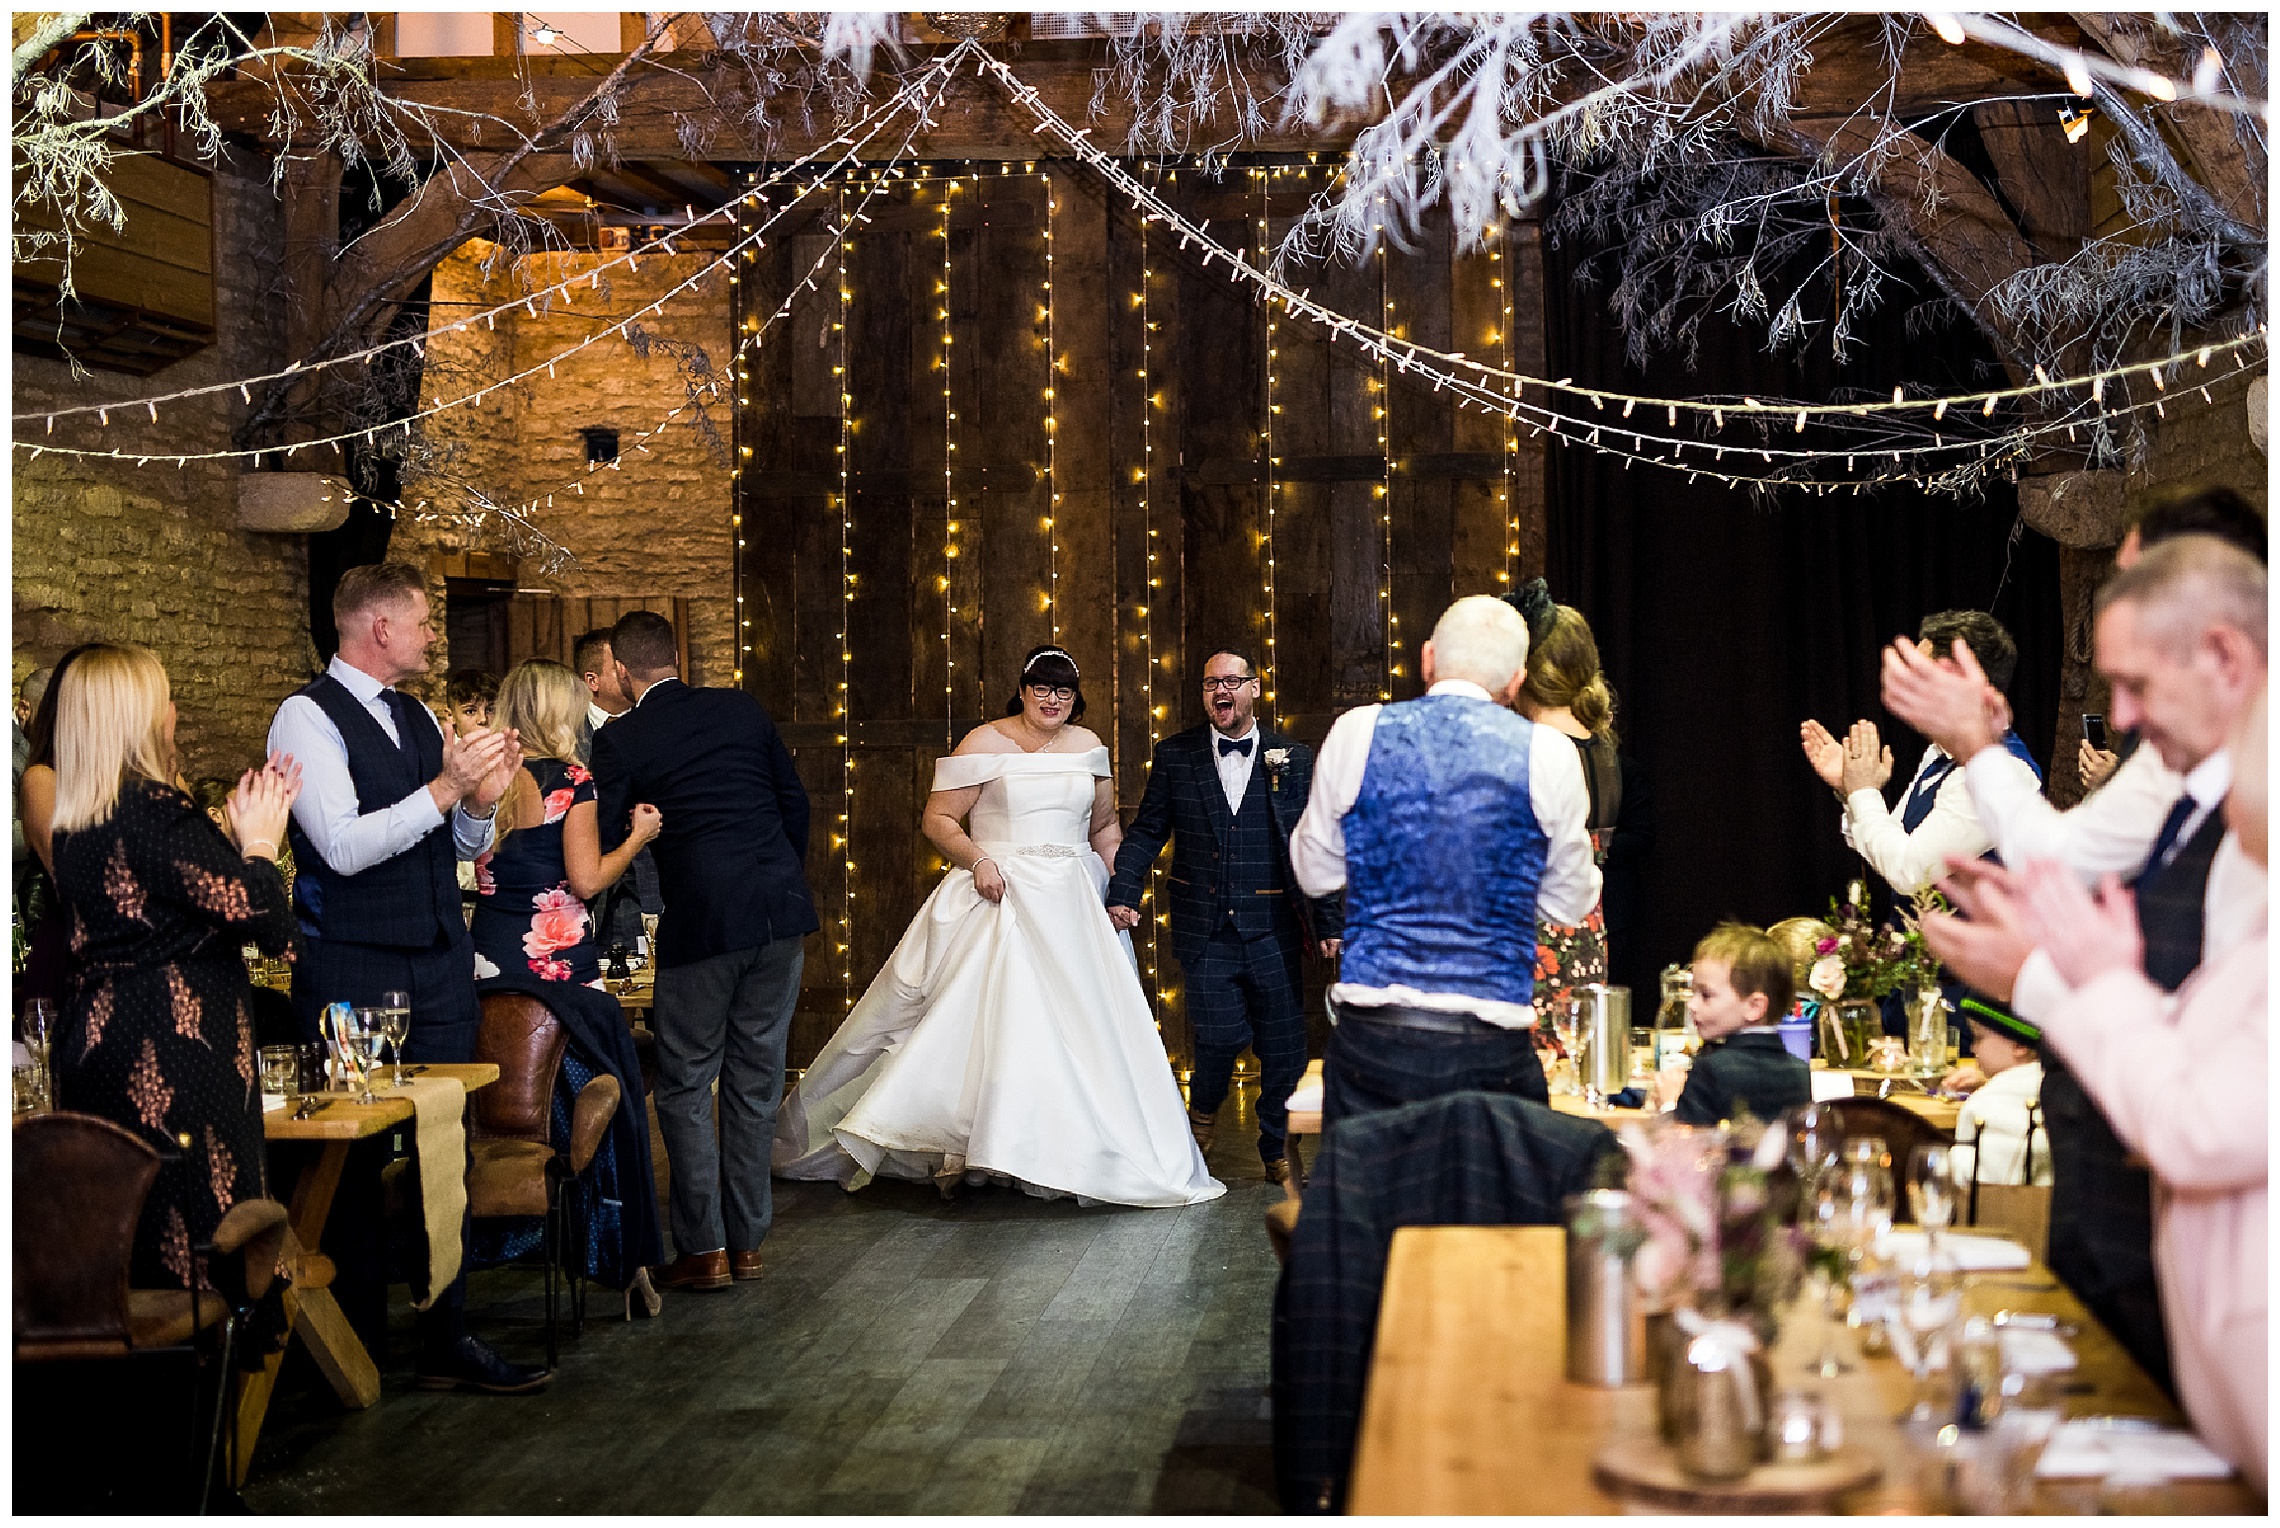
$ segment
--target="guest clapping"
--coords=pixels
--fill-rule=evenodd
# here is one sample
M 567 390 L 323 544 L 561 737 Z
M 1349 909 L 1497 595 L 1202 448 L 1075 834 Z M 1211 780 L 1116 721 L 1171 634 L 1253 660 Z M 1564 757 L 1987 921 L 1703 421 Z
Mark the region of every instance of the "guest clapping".
M 1887 806 L 1881 793 L 1892 772 L 1892 755 L 1872 721 L 1856 721 L 1842 743 L 1815 719 L 1801 726 L 1801 741 L 1809 764 L 1844 804 L 1844 838 L 1901 897 L 1912 896 L 1938 879 L 1949 856 L 1976 857 L 1994 847 L 1994 838 L 1981 823 L 1959 758 L 1934 739 L 1924 752 L 1896 813 Z M 2018 661 L 2015 643 L 2001 625 L 1983 611 L 1951 610 L 1925 616 L 1912 650 L 1932 665 L 1953 667 L 1953 652 L 1969 652 L 1986 684 L 2006 691 Z M 2006 771 L 2029 792 L 2040 791 L 2040 769 L 2006 719 L 1989 767 Z
M 65 1107 L 109 1118 L 178 1156 L 163 1169 L 146 1202 L 135 1240 L 134 1283 L 205 1286 L 194 1252 L 235 1202 L 264 1194 L 264 1149 L 247 974 L 240 949 L 249 940 L 274 956 L 285 949 L 293 927 L 287 895 L 273 863 L 299 786 L 299 766 L 282 754 L 243 776 L 223 807 L 227 825 L 219 829 L 175 786 L 175 714 L 165 673 L 154 655 L 140 648 L 102 645 L 82 650 L 57 683 L 53 852 L 57 886 L 74 919 L 81 969 L 57 1046 L 59 1097 Z

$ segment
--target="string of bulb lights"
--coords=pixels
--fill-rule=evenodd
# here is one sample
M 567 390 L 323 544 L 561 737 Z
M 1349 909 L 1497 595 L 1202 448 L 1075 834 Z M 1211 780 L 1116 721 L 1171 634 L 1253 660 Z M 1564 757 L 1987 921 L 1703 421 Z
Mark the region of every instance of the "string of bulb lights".
M 843 133 L 770 172 L 766 180 L 749 186 L 744 194 L 700 215 L 687 207 L 683 226 L 639 249 L 630 249 L 557 281 L 453 321 L 331 357 L 293 363 L 273 371 L 136 398 L 20 412 L 11 416 L 17 424 L 43 420 L 51 434 L 56 420 L 92 415 L 107 427 L 111 411 L 145 410 L 147 423 L 156 421 L 158 406 L 236 391 L 250 404 L 252 388 L 287 379 L 306 379 L 334 367 L 368 363 L 395 350 L 409 349 L 422 354 L 429 342 L 482 325 L 495 331 L 497 318 L 520 310 L 534 318 L 542 301 L 549 309 L 582 282 L 599 291 L 604 275 L 622 265 L 637 274 L 641 257 L 677 254 L 672 242 L 721 219 L 741 228 L 740 206 L 759 206 L 773 186 L 796 175 L 834 149 L 843 150 L 833 170 L 861 160 L 861 151 L 929 84 L 948 83 L 952 60 L 947 57 L 863 115 Z M 485 389 L 504 386 L 575 352 L 570 351 Z M 700 275 L 732 262 L 744 242 L 740 240 Z M 353 431 L 315 444 L 351 439 L 366 432 Z M 282 447 L 259 452 L 214 453 L 218 455 L 271 454 Z M 606 337 L 612 330 L 591 337 L 577 350 Z M 173 459 L 175 453 L 162 453 L 153 459 Z
M 2082 393 L 2101 416 L 2117 412 L 2104 403 L 2107 384 L 2143 377 L 2164 391 L 2168 375 L 2191 361 L 2205 368 L 2211 357 L 2247 353 L 2264 345 L 2266 326 L 2157 359 L 2056 379 L 2037 366 L 2033 383 L 1944 395 L 1912 395 L 1897 387 L 1891 399 L 1824 404 L 1717 398 L 1670 398 L 1574 384 L 1573 378 L 1543 379 L 1428 346 L 1329 309 L 1216 240 L 1092 144 L 999 61 L 984 54 L 978 67 L 995 78 L 1011 99 L 1078 158 L 1101 174 L 1148 219 L 1161 221 L 1179 234 L 1182 249 L 1199 244 L 1204 269 L 1217 260 L 1227 264 L 1230 280 L 1248 280 L 1272 302 L 1307 318 L 1405 374 L 1415 370 L 1437 390 L 1453 390 L 1463 406 L 1484 408 L 1597 449 L 1598 425 L 1586 416 L 1527 401 L 1526 389 L 1590 402 L 1595 412 L 1620 403 L 1626 420 L 1642 405 L 1663 411 L 1670 427 L 1683 415 L 1707 419 L 1721 432 L 1730 413 L 1760 424 L 1786 419 L 1801 434 L 1808 421 L 1834 426 L 1890 414 L 1944 421 L 1952 408 L 1975 407 L 1988 418 L 2001 403 Z M 1761 456 L 1828 462 L 1847 457 L 1976 452 L 1994 443 L 1983 436 L 1950 441 L 1942 431 L 1930 441 L 1881 441 L 1807 450 L 1766 448 Z M 1792 479 L 1708 472 L 1727 482 L 1812 487 Z M 2003 439 L 2080 422 L 2061 419 L 2009 430 Z M 1926 481 L 1926 474 L 1899 474 L 1874 481 Z M 1702 443 L 1666 437 L 1674 451 Z M 1641 446 L 1633 459 L 1653 462 Z

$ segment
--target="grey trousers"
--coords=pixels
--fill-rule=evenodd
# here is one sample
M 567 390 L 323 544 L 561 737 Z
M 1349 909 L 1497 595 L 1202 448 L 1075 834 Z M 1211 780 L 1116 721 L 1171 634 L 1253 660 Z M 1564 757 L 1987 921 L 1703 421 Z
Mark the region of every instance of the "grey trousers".
M 788 1032 L 802 982 L 803 940 L 786 937 L 762 946 L 657 970 L 654 1014 L 658 1073 L 654 1096 L 670 1167 L 670 1231 L 677 1256 L 729 1248 L 745 1252 L 759 1248 L 772 1223 L 770 1156 L 775 1119 L 782 1092 Z M 712 1088 L 719 1083 L 717 1140 Z

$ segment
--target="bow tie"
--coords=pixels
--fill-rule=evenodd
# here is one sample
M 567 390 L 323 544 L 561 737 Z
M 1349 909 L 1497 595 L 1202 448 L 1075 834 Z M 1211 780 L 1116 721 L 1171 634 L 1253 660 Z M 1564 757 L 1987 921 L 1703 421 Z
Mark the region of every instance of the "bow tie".
M 1228 739 L 1223 737 L 1218 740 L 1218 752 L 1223 756 L 1234 754 L 1249 755 L 1255 739 L 1248 737 L 1237 739 Z

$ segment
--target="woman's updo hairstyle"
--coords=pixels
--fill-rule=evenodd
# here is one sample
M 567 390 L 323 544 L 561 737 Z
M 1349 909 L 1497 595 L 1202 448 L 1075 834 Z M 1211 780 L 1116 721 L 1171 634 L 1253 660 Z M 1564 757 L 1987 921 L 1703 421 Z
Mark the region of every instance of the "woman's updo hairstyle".
M 1085 714 L 1086 706 L 1077 665 L 1064 648 L 1048 644 L 1032 649 L 1026 657 L 1015 692 L 1006 704 L 1003 714 L 1008 717 L 1020 715 L 1024 709 L 1021 689 L 1032 684 L 1073 690 L 1076 697 L 1068 717 L 1070 723 L 1080 721 Z
M 1532 644 L 1522 691 L 1534 704 L 1547 708 L 1565 707 L 1595 737 L 1612 745 L 1616 740 L 1614 725 L 1615 699 L 1601 671 L 1599 651 L 1587 621 L 1577 608 L 1555 604 L 1545 630 Z

